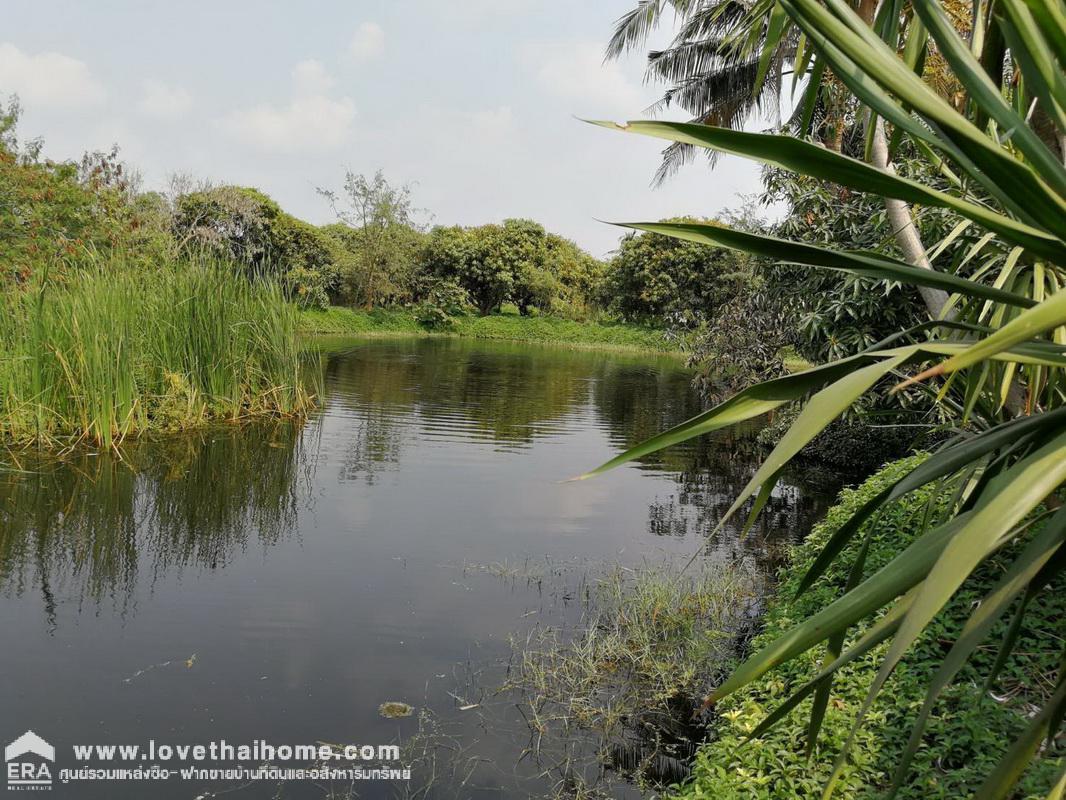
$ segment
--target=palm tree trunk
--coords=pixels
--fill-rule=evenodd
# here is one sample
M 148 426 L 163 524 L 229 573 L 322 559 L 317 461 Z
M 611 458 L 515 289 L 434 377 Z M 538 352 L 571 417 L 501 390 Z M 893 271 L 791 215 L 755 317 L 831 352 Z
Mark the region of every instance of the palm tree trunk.
M 887 215 L 897 246 L 908 263 L 927 270 L 933 270 L 912 217 L 909 204 L 905 201 L 884 197 Z M 878 118 L 875 124 L 871 153 L 871 162 L 876 167 L 894 173 L 894 168 L 889 160 L 888 143 L 885 133 L 883 120 Z M 949 297 L 945 291 L 931 287 L 919 287 L 919 291 L 931 317 L 935 319 L 941 318 Z
M 888 220 L 896 243 L 906 261 L 914 266 L 929 270 L 933 269 L 914 223 L 909 204 L 901 200 L 884 198 Z M 883 120 L 879 116 L 874 124 L 871 154 L 871 162 L 875 167 L 894 173 L 894 168 L 889 160 L 888 141 L 885 133 Z M 939 319 L 948 301 L 948 294 L 942 290 L 929 287 L 919 287 L 919 292 L 932 319 Z M 877 0 L 860 0 L 857 11 L 866 24 L 872 26 L 877 8 Z M 870 125 L 873 114 L 868 112 L 865 124 Z

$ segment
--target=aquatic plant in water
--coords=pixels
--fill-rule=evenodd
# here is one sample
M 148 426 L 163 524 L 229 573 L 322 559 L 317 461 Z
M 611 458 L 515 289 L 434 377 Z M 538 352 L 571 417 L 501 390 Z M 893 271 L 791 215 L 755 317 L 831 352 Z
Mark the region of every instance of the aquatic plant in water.
M 66 269 L 60 279 L 45 275 L 26 286 L 9 289 L 0 295 L 0 440 L 51 443 L 83 441 L 110 447 L 127 437 L 148 431 L 185 429 L 210 421 L 232 421 L 260 415 L 289 415 L 304 411 L 313 403 L 316 370 L 304 370 L 297 333 L 297 313 L 276 283 L 248 279 L 225 263 L 200 259 L 163 264 L 151 271 L 125 263 L 120 256 L 109 256 Z

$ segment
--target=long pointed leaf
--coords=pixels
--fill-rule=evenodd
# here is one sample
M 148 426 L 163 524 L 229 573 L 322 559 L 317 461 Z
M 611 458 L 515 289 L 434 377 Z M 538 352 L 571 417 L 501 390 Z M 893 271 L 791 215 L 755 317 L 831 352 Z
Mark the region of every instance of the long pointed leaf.
M 1060 676 L 1058 687 L 1038 714 L 1034 717 L 1022 735 L 1015 740 L 974 796 L 986 800 L 1000 800 L 1009 796 L 1018 779 L 1039 747 L 1041 742 L 1048 734 L 1053 719 L 1061 714 L 1066 701 L 1066 676 Z
M 1028 308 L 1034 305 L 1031 299 L 980 284 L 949 274 L 923 269 L 889 257 L 865 252 L 837 251 L 821 247 L 743 231 L 715 224 L 691 222 L 642 222 L 638 223 L 615 223 L 622 227 L 662 234 L 676 238 L 729 248 L 794 264 L 829 268 L 880 280 L 896 280 L 913 285 L 928 286 L 965 295 Z
M 939 5 L 934 3 L 915 3 L 914 8 L 936 42 L 940 51 L 951 66 L 956 76 L 968 90 L 976 104 L 999 124 L 1004 131 L 1008 131 L 1019 148 L 1060 195 L 1066 195 L 1066 169 L 1035 132 L 1010 106 L 956 31 Z
M 734 501 L 716 526 L 717 531 L 753 493 L 776 473 L 831 422 L 838 417 L 877 382 L 905 361 L 910 353 L 904 353 L 855 370 L 826 387 L 812 397 L 769 455 Z
M 1028 309 L 993 334 L 968 348 L 964 351 L 904 382 L 899 388 L 935 376 L 950 373 L 977 363 L 1008 349 L 1027 342 L 1037 335 L 1066 323 L 1066 290 L 1052 296 L 1035 307 Z
M 902 785 L 913 757 L 919 746 L 926 723 L 939 696 L 985 638 L 994 624 L 1006 611 L 1012 601 L 1023 591 L 1066 540 L 1066 509 L 1060 509 L 1011 565 L 967 621 L 958 638 L 944 659 L 930 683 L 924 703 L 913 726 L 911 736 L 899 762 L 890 792 L 893 796 Z
M 1053 412 L 1012 420 L 949 447 L 931 456 L 892 486 L 888 487 L 865 503 L 834 533 L 823 547 L 800 583 L 796 596 L 809 589 L 866 520 L 876 510 L 920 487 L 956 472 L 992 452 L 1036 431 L 1051 430 L 1066 423 L 1066 406 Z
M 907 591 L 924 579 L 951 538 L 971 518 L 970 514 L 961 515 L 917 539 L 880 570 L 854 589 L 778 638 L 744 661 L 708 698 L 711 703 L 731 694 L 772 669 L 827 638 L 842 627 L 848 627 Z
M 913 590 L 902 598 L 867 630 L 852 647 L 828 664 L 823 666 L 817 674 L 801 687 L 788 699 L 768 715 L 745 738 L 744 743 L 758 738 L 771 728 L 818 688 L 821 682 L 842 667 L 862 656 L 894 634 L 898 627 L 913 595 Z
M 896 351 L 887 355 L 873 354 L 852 357 L 761 383 L 742 391 L 716 406 L 678 425 L 631 448 L 594 469 L 577 477 L 576 481 L 600 474 L 625 463 L 689 439 L 760 416 L 786 403 L 799 399 L 860 367 L 894 356 Z M 918 348 L 910 348 L 910 352 L 915 352 Z
M 1066 478 L 1066 433 L 1060 433 L 1050 442 L 1003 473 L 995 482 L 995 486 L 974 510 L 939 555 L 909 609 L 867 694 L 865 701 L 854 722 L 850 736 L 838 756 L 834 776 L 839 775 L 855 737 L 875 699 L 899 661 L 933 618 L 953 595 L 980 562 L 1005 543 L 1003 537 Z
M 951 209 L 1001 235 L 1009 241 L 1060 263 L 1066 263 L 1066 244 L 1051 235 L 980 205 L 940 191 L 842 154 L 792 136 L 754 133 L 700 124 L 646 120 L 638 120 L 620 124 L 604 121 L 592 121 L 600 126 L 706 148 L 782 167 L 791 171 L 833 182 L 860 191 L 919 204 Z

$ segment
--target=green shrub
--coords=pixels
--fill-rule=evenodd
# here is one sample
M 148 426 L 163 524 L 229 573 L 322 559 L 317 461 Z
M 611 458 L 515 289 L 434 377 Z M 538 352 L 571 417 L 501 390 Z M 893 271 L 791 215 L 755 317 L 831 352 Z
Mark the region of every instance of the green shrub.
M 422 290 L 423 300 L 416 309 L 416 318 L 422 326 L 430 330 L 444 330 L 453 328 L 457 317 L 464 316 L 472 312 L 474 308 L 466 291 L 453 280 L 447 279 L 427 281 L 428 285 Z
M 169 242 L 169 222 L 158 216 L 158 207 L 150 200 L 139 202 L 130 173 L 118 159 L 117 148 L 105 153 L 89 153 L 79 162 L 56 162 L 40 158 L 42 143 L 39 139 L 20 145 L 15 132 L 21 109 L 14 98 L 6 105 L 0 105 L 0 289 L 35 279 L 47 269 L 55 274 L 62 271 L 65 260 L 86 249 L 105 254 L 117 248 L 145 263 L 164 249 Z
M 412 299 L 412 288 L 417 278 L 417 257 L 422 245 L 423 233 L 417 218 L 421 212 L 413 206 L 410 185 L 391 183 L 380 170 L 370 176 L 346 170 L 342 193 L 320 187 L 317 192 L 330 203 L 338 222 L 323 228 L 334 240 L 338 253 L 339 293 L 344 301 L 370 310 L 378 306 L 407 302 Z
M 773 730 L 745 745 L 744 740 L 761 720 L 817 671 L 820 650 L 813 650 L 785 663 L 719 704 L 713 741 L 699 751 L 691 781 L 675 792 L 677 798 L 764 799 L 820 797 L 834 761 L 884 653 L 885 644 L 838 672 L 817 750 L 809 762 L 804 751 L 810 700 L 804 702 Z M 1031 618 L 993 693 L 983 691 L 981 678 L 996 655 L 993 648 L 978 653 L 940 697 L 900 797 L 928 800 L 969 796 L 1026 724 L 1030 704 L 1047 689 L 1043 677 L 1057 670 L 1059 642 L 1047 635 L 1066 614 L 1066 586 L 1061 575 L 1030 608 Z M 955 640 L 971 609 L 1003 571 L 1017 545 L 999 553 L 979 568 L 893 673 L 862 728 L 837 788 L 842 798 L 874 798 L 884 793 L 910 732 L 910 726 L 925 697 L 927 683 L 951 642 Z M 813 588 L 795 599 L 800 580 L 828 539 L 859 507 L 925 459 L 921 454 L 888 465 L 858 488 L 843 491 L 838 502 L 804 542 L 795 547 L 764 620 L 764 628 L 753 643 L 755 650 L 786 632 L 798 621 L 825 607 L 840 594 L 862 537 L 857 537 Z M 938 513 L 936 486 L 921 489 L 885 509 L 863 532 L 872 532 L 866 575 L 874 573 L 921 532 L 924 515 Z M 1062 747 L 1049 750 L 1024 779 L 1022 796 L 1045 796 Z M 1006 619 L 991 632 L 990 641 L 998 641 L 1005 632 Z M 868 626 L 864 625 L 849 636 L 849 644 Z
M 229 259 L 246 266 L 250 275 L 267 275 L 279 280 L 293 300 L 303 307 L 326 307 L 337 280 L 334 246 L 327 234 L 315 227 L 284 212 L 276 202 L 256 188 L 221 186 L 181 195 L 176 202 L 173 220 L 175 235 L 185 252 L 204 252 L 214 257 Z

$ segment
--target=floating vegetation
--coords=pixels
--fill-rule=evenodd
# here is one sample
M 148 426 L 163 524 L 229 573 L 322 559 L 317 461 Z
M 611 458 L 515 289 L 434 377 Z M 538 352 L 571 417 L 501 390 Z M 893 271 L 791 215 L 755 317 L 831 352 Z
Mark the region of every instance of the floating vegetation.
M 191 669 L 195 665 L 197 658 L 197 654 L 193 653 L 190 657 L 183 659 L 173 659 L 150 665 L 138 670 L 131 675 L 123 679 L 123 683 L 129 683 L 145 674 L 154 670 L 166 668 L 183 662 L 187 669 Z
M 379 714 L 383 717 L 391 719 L 408 717 L 412 715 L 415 710 L 414 707 L 406 703 L 395 701 L 388 701 L 383 703 L 379 707 Z
M 749 631 L 758 610 L 759 580 L 751 565 L 706 565 L 701 572 L 688 575 L 667 567 L 634 571 L 617 568 L 592 584 L 586 617 L 576 631 L 544 627 L 535 627 L 524 640 L 512 640 L 513 660 L 504 692 L 519 694 L 518 706 L 532 734 L 523 758 L 532 758 L 556 779 L 553 795 L 559 797 L 607 797 L 611 772 L 646 788 L 667 785 L 685 779 L 697 745 L 707 737 L 707 719 L 697 714 L 702 696 L 725 672 L 741 637 Z

